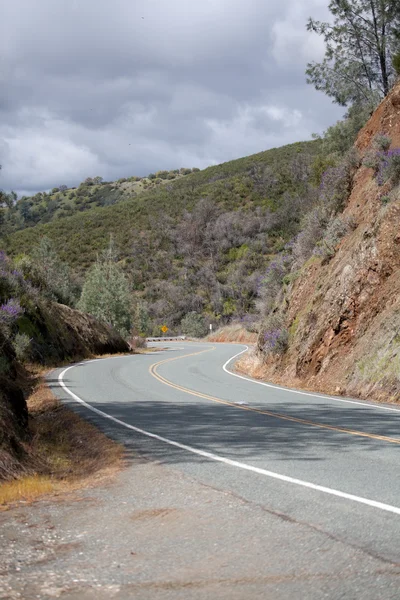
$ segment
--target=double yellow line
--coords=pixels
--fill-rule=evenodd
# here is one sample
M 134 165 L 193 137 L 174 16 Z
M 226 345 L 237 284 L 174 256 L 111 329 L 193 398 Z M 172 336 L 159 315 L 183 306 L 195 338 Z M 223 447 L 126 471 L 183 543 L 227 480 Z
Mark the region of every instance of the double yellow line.
M 169 358 L 155 363 L 149 367 L 149 371 L 152 376 L 160 382 L 172 388 L 200 398 L 239 409 L 256 413 L 287 421 L 298 423 L 302 425 L 311 426 L 347 434 L 355 436 L 368 438 L 376 440 L 400 445 L 400 439 L 396 438 L 344 428 L 312 421 L 249 406 L 240 405 L 217 397 L 192 390 L 174 383 L 158 373 L 158 368 L 162 365 L 175 361 L 202 354 L 215 350 L 215 346 L 204 350 L 176 357 Z

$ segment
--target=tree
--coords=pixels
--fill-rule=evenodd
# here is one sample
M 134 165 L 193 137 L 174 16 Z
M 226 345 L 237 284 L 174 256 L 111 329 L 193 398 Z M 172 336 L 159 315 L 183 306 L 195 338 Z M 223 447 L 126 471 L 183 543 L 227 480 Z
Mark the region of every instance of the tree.
M 92 315 L 99 320 L 114 327 L 121 335 L 126 336 L 129 334 L 131 327 L 131 302 L 129 286 L 124 274 L 120 269 L 116 262 L 116 256 L 112 241 L 111 239 L 109 248 L 105 254 L 93 265 L 88 274 L 83 287 L 81 297 L 78 304 L 79 309 Z
M 202 315 L 194 311 L 189 313 L 182 319 L 181 324 L 182 332 L 187 335 L 191 337 L 202 338 L 207 334 L 207 328 L 206 324 Z
M 25 255 L 20 256 L 17 260 L 17 265 L 21 269 L 25 276 L 29 278 L 36 287 L 41 290 L 44 296 L 70 306 L 75 304 L 76 298 L 76 287 L 72 280 L 69 268 L 58 256 L 50 239 L 46 237 L 42 237 L 39 244 L 33 250 L 30 257 Z
M 3 192 L 5 191 L 0 190 L 0 206 L 5 205 L 8 209 L 12 209 L 15 204 L 17 200 L 17 195 L 13 190 L 9 193 Z
M 329 9 L 333 16 L 333 24 L 309 19 L 307 29 L 323 37 L 326 47 L 324 60 L 320 63 L 313 62 L 307 65 L 307 82 L 313 84 L 317 90 L 323 91 L 337 103 L 344 106 L 350 104 L 368 105 L 372 108 L 389 92 L 395 78 L 395 73 L 392 60 L 400 48 L 400 39 L 398 35 L 400 28 L 400 0 L 330 0 Z
M 146 305 L 142 302 L 138 302 L 135 308 L 134 313 L 134 328 L 139 335 L 145 335 L 150 333 L 150 317 L 148 309 Z

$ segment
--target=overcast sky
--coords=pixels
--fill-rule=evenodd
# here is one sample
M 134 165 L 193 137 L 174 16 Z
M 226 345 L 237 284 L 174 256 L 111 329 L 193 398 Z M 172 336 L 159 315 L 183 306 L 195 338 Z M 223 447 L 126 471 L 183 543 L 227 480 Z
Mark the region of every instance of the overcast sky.
M 0 187 L 30 193 L 62 184 L 75 185 L 87 177 L 99 175 L 108 180 L 135 175 L 145 175 L 154 170 L 196 166 L 201 168 L 295 141 L 309 139 L 313 132 L 321 132 L 342 116 L 343 110 L 304 82 L 306 62 L 322 57 L 323 47 L 319 38 L 307 32 L 305 26 L 308 16 L 327 18 L 327 0 L 127 0 L 0 0 L 1 15 L 0 30 L 0 143 Z

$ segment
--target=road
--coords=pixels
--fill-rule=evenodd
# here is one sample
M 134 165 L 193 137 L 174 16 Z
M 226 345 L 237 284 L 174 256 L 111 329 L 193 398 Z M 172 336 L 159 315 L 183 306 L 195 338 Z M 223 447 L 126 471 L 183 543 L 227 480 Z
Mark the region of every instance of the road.
M 229 344 L 202 344 L 179 342 L 157 353 L 90 361 L 56 372 L 51 383 L 62 398 L 81 410 L 107 432 L 142 454 L 209 488 L 220 492 L 221 509 L 229 510 L 231 498 L 240 499 L 244 507 L 237 530 L 231 522 L 230 539 L 236 543 L 248 524 L 254 536 L 254 513 L 260 511 L 274 519 L 275 526 L 263 532 L 263 540 L 285 572 L 304 571 L 304 553 L 311 569 L 343 572 L 343 578 L 326 587 L 299 588 L 297 598 L 400 598 L 400 408 L 300 392 L 263 384 L 232 374 L 233 358 L 246 347 Z M 254 548 L 242 539 L 246 551 L 240 568 L 245 570 L 259 560 L 260 542 L 254 543 Z M 322 536 L 323 542 L 311 542 L 315 535 Z M 277 597 L 281 595 L 263 596 L 261 592 L 250 597 Z

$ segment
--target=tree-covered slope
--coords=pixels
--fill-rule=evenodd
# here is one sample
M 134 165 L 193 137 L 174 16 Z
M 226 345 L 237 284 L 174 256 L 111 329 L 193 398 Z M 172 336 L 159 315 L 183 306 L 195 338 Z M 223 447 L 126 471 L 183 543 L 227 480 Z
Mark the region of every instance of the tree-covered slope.
M 144 303 L 152 324 L 166 322 L 174 330 L 188 312 L 197 311 L 217 323 L 254 312 L 259 282 L 271 257 L 281 249 L 298 231 L 302 217 L 313 197 L 313 183 L 317 183 L 320 166 L 316 156 L 321 142 L 315 141 L 294 144 L 216 166 L 186 176 L 107 207 L 97 208 L 3 236 L 2 244 L 11 255 L 30 253 L 44 235 L 50 238 L 58 254 L 82 279 L 89 267 L 107 246 L 112 234 L 120 263 L 129 279 L 135 299 Z

